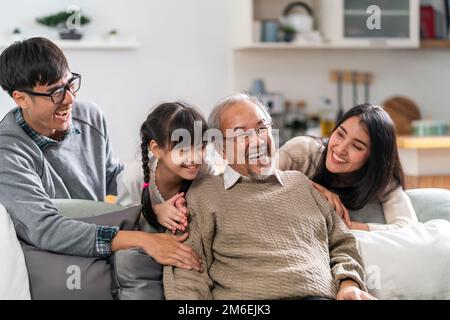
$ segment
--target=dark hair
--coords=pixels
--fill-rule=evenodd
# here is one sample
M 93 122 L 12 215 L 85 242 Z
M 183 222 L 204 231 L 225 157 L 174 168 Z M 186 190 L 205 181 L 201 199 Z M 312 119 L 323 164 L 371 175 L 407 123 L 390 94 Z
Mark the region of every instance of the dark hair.
M 0 56 L 0 85 L 11 97 L 14 90 L 27 89 L 31 89 L 37 85 L 47 85 L 52 84 L 60 80 L 69 69 L 67 61 L 61 49 L 49 40 L 44 38 L 31 38 L 24 41 L 14 43 L 4 50 Z
M 140 132 L 141 140 L 142 166 L 144 174 L 144 183 L 148 184 L 150 179 L 149 158 L 149 144 L 152 140 L 156 141 L 159 146 L 170 150 L 180 143 L 187 143 L 187 141 L 183 141 L 181 137 L 178 141 L 172 141 L 171 137 L 173 132 L 178 129 L 183 129 L 188 131 L 191 138 L 190 145 L 201 144 L 204 133 L 208 130 L 207 122 L 198 109 L 189 103 L 179 102 L 175 102 L 163 103 L 159 105 L 149 114 L 147 118 L 141 126 Z M 157 225 L 156 217 L 153 211 L 147 185 L 143 188 L 141 200 L 143 207 L 143 215 L 150 224 Z M 180 192 L 187 192 L 192 181 L 184 180 L 181 187 Z M 195 133 L 196 122 L 201 122 L 201 137 L 198 137 L 199 132 Z
M 325 144 L 325 149 L 322 155 L 318 166 L 312 180 L 321 185 L 336 192 L 340 197 L 344 205 L 348 208 L 354 210 L 360 209 L 370 202 L 388 192 L 393 190 L 386 190 L 391 184 L 395 187 L 399 185 L 404 186 L 404 176 L 397 149 L 395 125 L 389 115 L 381 107 L 368 104 L 362 104 L 354 107 L 345 113 L 337 123 L 332 133 L 344 122 L 348 119 L 355 116 L 359 117 L 361 121 L 367 128 L 371 143 L 370 154 L 369 158 L 365 164 L 357 173 L 360 178 L 356 183 L 348 188 L 333 188 L 333 183 L 337 176 L 326 169 L 326 160 L 328 149 L 328 140 Z

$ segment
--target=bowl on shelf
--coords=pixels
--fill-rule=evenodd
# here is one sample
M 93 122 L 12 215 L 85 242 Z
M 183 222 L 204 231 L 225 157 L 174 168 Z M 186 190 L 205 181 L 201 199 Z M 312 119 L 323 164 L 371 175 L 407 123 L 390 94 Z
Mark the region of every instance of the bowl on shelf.
M 448 134 L 448 126 L 445 122 L 437 120 L 414 120 L 416 121 L 412 121 L 412 131 L 414 136 L 444 136 Z

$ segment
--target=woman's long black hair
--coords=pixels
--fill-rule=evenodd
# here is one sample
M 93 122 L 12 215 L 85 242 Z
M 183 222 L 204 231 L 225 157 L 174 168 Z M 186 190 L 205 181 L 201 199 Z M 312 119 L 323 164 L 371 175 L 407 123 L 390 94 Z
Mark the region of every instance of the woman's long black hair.
M 148 223 L 158 227 L 156 216 L 153 210 L 149 190 L 150 173 L 149 162 L 149 144 L 153 139 L 160 147 L 172 150 L 177 144 L 182 142 L 182 138 L 178 141 L 171 141 L 172 133 L 178 129 L 183 129 L 190 133 L 191 141 L 191 145 L 202 142 L 198 139 L 202 139 L 204 134 L 208 129 L 206 121 L 198 109 L 192 105 L 185 102 L 169 102 L 158 105 L 148 116 L 141 126 L 140 133 L 141 141 L 142 167 L 144 175 L 144 184 L 142 192 L 141 201 L 143 208 L 143 214 Z M 179 192 L 186 193 L 190 186 L 192 181 L 183 180 L 182 185 Z M 195 126 L 201 124 L 201 129 L 202 137 L 197 137 L 199 132 L 195 133 Z
M 337 176 L 326 169 L 326 159 L 328 151 L 328 140 L 315 173 L 312 178 L 313 181 L 337 193 L 340 197 L 343 203 L 348 209 L 355 210 L 360 209 L 370 202 L 378 198 L 391 190 L 387 190 L 388 186 L 393 186 L 393 188 L 399 185 L 404 186 L 404 177 L 402 167 L 398 156 L 395 125 L 389 115 L 381 107 L 368 104 L 362 104 L 352 108 L 345 113 L 337 123 L 332 133 L 348 119 L 355 116 L 359 117 L 361 122 L 366 126 L 371 142 L 370 155 L 364 166 L 355 174 L 361 178 L 354 184 L 348 188 L 336 188 L 335 184 Z

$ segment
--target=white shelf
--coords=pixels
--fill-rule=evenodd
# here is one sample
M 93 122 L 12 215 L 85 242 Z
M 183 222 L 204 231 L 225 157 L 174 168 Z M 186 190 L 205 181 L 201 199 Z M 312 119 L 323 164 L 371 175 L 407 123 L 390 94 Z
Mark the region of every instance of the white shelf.
M 383 10 L 382 13 L 383 16 L 408 16 L 410 15 L 410 11 L 406 10 Z M 351 16 L 366 16 L 367 18 L 367 12 L 363 10 L 344 10 L 344 15 Z
M 365 49 L 363 50 L 372 49 L 405 49 L 404 45 L 398 44 L 387 45 L 386 43 L 389 43 L 390 39 L 385 40 L 381 39 L 373 40 L 373 44 L 369 45 L 365 44 L 342 44 L 320 43 L 299 43 L 291 42 L 293 43 L 279 42 L 265 42 L 252 43 L 245 45 L 237 46 L 233 49 L 237 51 L 260 50 L 281 50 L 324 49 Z M 411 47 L 412 50 L 416 47 Z
M 135 49 L 140 47 L 140 43 L 137 39 L 133 38 L 113 39 L 97 39 L 93 38 L 91 39 L 88 38 L 80 40 L 71 40 L 49 39 L 51 40 L 62 49 L 78 50 L 126 50 Z M 0 39 L 0 49 L 4 49 L 15 41 L 11 39 Z
M 262 42 L 258 43 L 253 43 L 246 45 L 239 46 L 234 49 L 238 50 L 242 50 L 265 49 L 313 49 L 317 48 L 319 49 L 328 48 L 331 46 L 330 45 L 323 43 L 300 44 L 296 43 L 276 42 Z

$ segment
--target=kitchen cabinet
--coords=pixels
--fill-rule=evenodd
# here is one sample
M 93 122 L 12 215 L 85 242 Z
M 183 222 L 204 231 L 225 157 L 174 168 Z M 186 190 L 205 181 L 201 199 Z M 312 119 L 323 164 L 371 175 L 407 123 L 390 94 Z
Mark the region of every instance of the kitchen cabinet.
M 401 47 L 401 48 L 410 47 L 417 48 L 420 42 L 419 25 L 419 14 L 420 0 L 415 0 L 319 0 L 319 27 L 329 41 L 335 45 L 341 45 L 369 47 L 373 46 L 390 48 Z M 379 16 L 379 26 L 376 23 Z
M 233 0 L 233 31 L 234 45 L 236 49 L 277 49 L 308 48 L 317 49 L 352 48 L 420 48 L 419 22 L 420 24 L 419 14 L 420 0 L 316 0 L 302 1 L 313 8 L 315 24 L 316 29 L 320 31 L 323 37 L 324 42 L 299 43 L 295 41 L 291 43 L 281 42 L 262 43 L 259 38 L 261 26 L 260 21 L 277 20 L 282 16 L 284 8 L 293 1 L 285 0 Z M 366 9 L 375 4 L 380 10 L 380 29 L 368 27 L 367 21 L 371 15 Z

